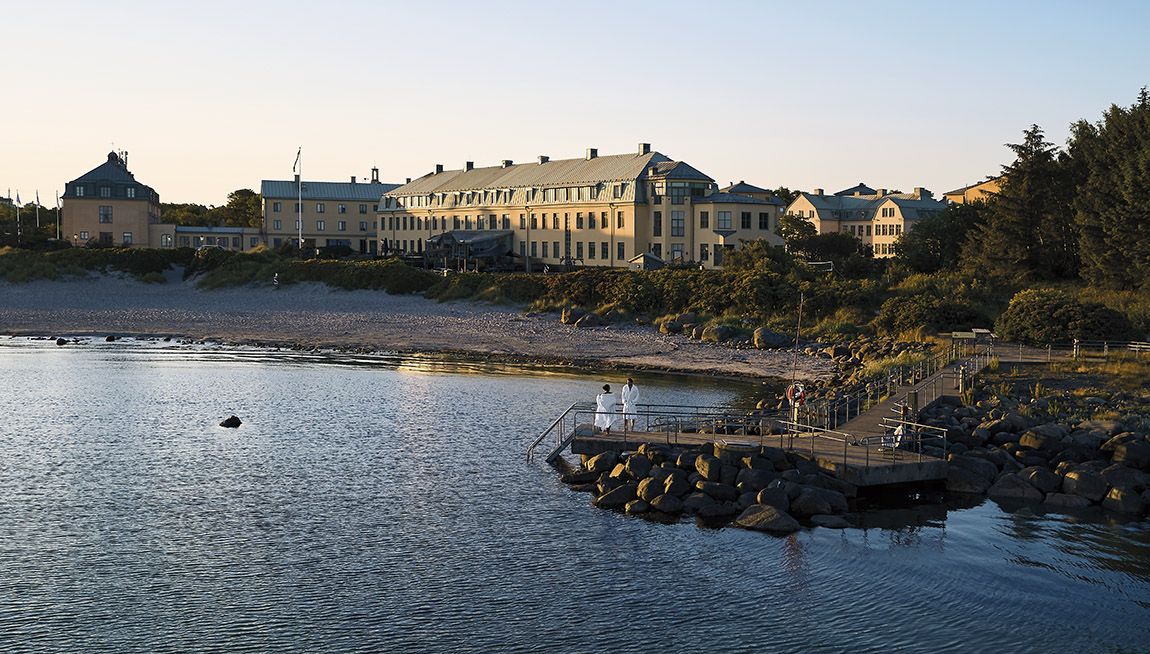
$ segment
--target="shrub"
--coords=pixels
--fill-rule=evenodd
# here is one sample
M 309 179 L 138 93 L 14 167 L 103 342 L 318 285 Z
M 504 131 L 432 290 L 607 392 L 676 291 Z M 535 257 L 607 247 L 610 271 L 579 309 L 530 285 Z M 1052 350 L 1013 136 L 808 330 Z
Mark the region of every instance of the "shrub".
M 971 307 L 927 293 L 913 295 L 898 295 L 888 299 L 881 306 L 874 324 L 879 331 L 891 335 L 917 331 L 924 327 L 937 331 L 948 331 L 973 325 L 979 318 L 978 313 Z
M 1042 344 L 1068 342 L 1074 339 L 1083 340 L 1121 340 L 1131 337 L 1132 327 L 1124 315 L 1099 303 L 1077 301 L 1061 292 L 1033 289 L 1018 292 L 1012 299 L 1008 307 L 999 317 L 994 327 L 1001 338 L 1031 344 Z

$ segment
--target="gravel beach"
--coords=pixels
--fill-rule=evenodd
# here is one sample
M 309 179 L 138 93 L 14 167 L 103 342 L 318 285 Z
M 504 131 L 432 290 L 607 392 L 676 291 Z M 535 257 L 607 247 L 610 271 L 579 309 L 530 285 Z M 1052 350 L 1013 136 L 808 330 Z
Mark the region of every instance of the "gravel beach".
M 330 348 L 358 347 L 397 352 L 437 352 L 620 368 L 649 369 L 751 378 L 790 378 L 795 359 L 790 352 L 735 348 L 662 333 L 650 326 L 622 325 L 581 329 L 560 323 L 558 314 L 526 316 L 521 308 L 483 305 L 462 301 L 439 303 L 416 295 L 396 296 L 380 291 L 342 291 L 317 283 L 202 290 L 181 279 L 179 271 L 169 271 L 166 284 L 146 284 L 112 274 L 67 281 L 36 281 L 24 284 L 0 283 L 0 330 L 1 334 L 62 337 L 107 335 L 215 340 L 233 344 L 267 344 Z M 796 376 L 804 381 L 831 377 L 835 365 L 825 359 L 799 355 Z

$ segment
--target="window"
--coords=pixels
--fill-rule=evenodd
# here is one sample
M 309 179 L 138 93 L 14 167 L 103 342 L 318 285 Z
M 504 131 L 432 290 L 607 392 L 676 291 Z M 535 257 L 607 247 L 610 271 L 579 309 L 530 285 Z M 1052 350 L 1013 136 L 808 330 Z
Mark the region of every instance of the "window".
M 871 225 L 867 225 L 866 228 L 866 236 L 868 236 L 868 237 L 872 235 L 872 229 Z
M 588 259 L 596 259 L 597 250 L 594 242 L 588 242 Z
M 553 249 L 554 255 L 556 258 L 560 257 L 559 241 L 554 241 L 552 245 L 553 245 Z
M 576 229 L 582 229 L 584 226 L 584 220 L 582 212 L 576 212 Z
M 76 197 L 85 197 L 85 190 L 84 186 L 80 185 L 76 185 L 74 189 Z
M 616 183 L 613 187 L 613 199 L 617 199 L 621 198 L 622 194 L 622 185 Z
M 617 244 L 617 258 L 621 261 L 625 259 L 625 245 L 622 241 Z
M 662 211 L 654 211 L 653 214 L 653 218 L 652 222 L 653 228 L 653 236 L 657 237 L 662 236 Z
M 584 245 L 583 242 L 576 242 L 576 252 L 575 259 L 583 259 L 583 249 Z
M 110 198 L 112 194 L 111 191 L 112 191 L 111 187 L 103 186 L 99 188 L 99 197 L 104 198 Z
M 346 221 L 338 221 L 337 224 L 337 230 L 340 231 L 346 231 L 346 225 L 347 225 Z
M 716 228 L 722 230 L 727 230 L 731 229 L 731 211 L 719 211 L 717 214 Z M 717 258 L 718 254 L 716 254 Z
M 295 226 L 294 227 L 297 231 L 301 229 L 302 227 L 302 223 L 298 218 L 295 222 Z
M 530 221 L 531 229 L 538 229 L 538 220 L 536 214 L 532 213 L 530 216 Z
M 123 244 L 128 245 L 132 244 L 132 232 L 123 232 Z
M 768 230 L 770 227 L 769 213 L 761 212 L 759 215 L 759 230 Z
M 714 251 L 714 259 L 713 264 L 716 266 L 720 266 L 723 261 L 723 246 L 716 244 Z
M 549 242 L 543 241 L 542 244 L 542 258 L 549 258 Z
M 346 204 L 341 203 L 337 205 L 337 213 L 341 214 L 345 214 L 346 212 Z
M 136 191 L 135 187 L 126 187 L 126 197 L 130 199 L 134 199 L 136 197 L 135 193 Z
M 472 220 L 470 216 L 466 214 L 464 221 L 464 228 L 469 231 L 472 227 Z
M 651 253 L 655 256 L 661 258 L 662 254 L 661 245 L 662 244 L 656 243 L 651 245 Z
M 99 210 L 99 223 L 113 223 L 113 208 L 110 206 L 100 206 L 98 212 Z
M 902 232 L 902 225 L 898 224 L 894 225 L 895 229 L 895 235 L 900 235 Z
M 476 220 L 477 226 L 476 224 L 478 230 L 483 230 L 485 227 L 485 219 L 483 215 L 479 215 Z
M 235 248 L 239 248 L 241 245 L 241 238 L 239 237 L 232 237 L 232 247 Z
M 610 256 L 609 246 L 608 242 L 601 242 L 601 253 L 602 259 L 607 260 Z
M 367 205 L 365 204 L 360 204 L 359 207 L 359 213 L 362 214 L 366 214 L 367 212 Z
M 362 231 L 367 231 L 367 225 L 366 221 L 360 221 L 359 226 L 359 230 Z
M 520 241 L 519 246 L 520 254 L 521 258 L 526 256 L 526 243 L 522 241 Z
M 616 229 L 624 229 L 624 215 L 622 211 L 617 212 L 616 223 Z
M 453 226 L 452 228 L 456 230 L 460 229 L 460 224 L 459 217 L 457 216 L 452 216 L 452 222 Z
M 527 230 L 527 225 L 526 221 L 527 219 L 525 214 L 520 214 L 519 219 L 519 229 L 523 230 Z
M 709 228 L 709 211 L 700 211 L 700 228 L 706 229 Z
M 216 237 L 212 236 L 207 236 L 209 237 L 204 237 L 205 243 L 209 245 L 216 245 L 217 241 Z M 226 245 L 226 240 L 224 244 Z
M 282 207 L 281 202 L 273 202 L 272 208 L 273 212 L 281 212 Z
M 250 248 L 254 248 L 258 246 L 258 237 L 250 237 L 249 240 L 249 246 Z
M 683 260 L 684 256 L 684 245 L 681 243 L 675 243 L 671 245 L 671 259 L 677 261 Z
M 588 229 L 596 229 L 596 217 L 594 212 L 588 212 Z
M 325 211 L 325 207 L 324 203 L 317 203 L 316 206 L 316 212 L 319 213 L 324 213 Z
M 751 224 L 751 212 L 741 212 L 741 229 L 750 229 L 752 225 Z
M 316 230 L 321 231 L 325 230 L 326 226 L 326 225 L 324 220 L 319 220 L 317 221 L 316 222 Z
M 190 247 L 190 236 L 181 236 L 179 239 L 180 247 Z
M 282 221 L 277 219 L 278 220 L 273 220 L 273 229 L 277 231 L 282 229 Z
M 173 236 L 170 234 L 161 234 L 161 247 L 172 247 L 173 241 Z
M 531 257 L 536 258 L 538 254 L 537 248 L 538 242 L 532 241 L 530 245 Z
M 510 219 L 508 214 L 503 214 L 501 217 L 502 225 L 502 229 L 506 230 L 510 230 L 511 226 Z
M 671 211 L 671 237 L 683 237 L 685 230 L 685 211 Z
M 276 248 L 280 247 L 282 244 L 282 239 L 280 238 L 274 238 L 273 241 L 273 247 Z
M 709 258 L 709 248 L 708 244 L 700 244 L 700 261 L 706 262 Z
M 99 242 L 110 245 L 113 241 L 113 232 L 99 232 Z
M 557 213 L 552 213 L 552 229 L 559 230 L 559 217 Z M 558 256 L 558 254 L 555 255 Z

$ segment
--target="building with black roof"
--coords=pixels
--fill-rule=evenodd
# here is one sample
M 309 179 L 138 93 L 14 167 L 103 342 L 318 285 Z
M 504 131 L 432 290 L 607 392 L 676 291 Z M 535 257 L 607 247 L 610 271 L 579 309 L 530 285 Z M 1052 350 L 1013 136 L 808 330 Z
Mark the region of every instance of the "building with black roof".
M 160 231 L 161 207 L 158 192 L 137 180 L 127 167 L 127 153 L 109 152 L 106 162 L 68 183 L 62 196 L 61 231 L 75 245 L 83 245 L 90 242 L 127 247 L 172 247 L 172 242 L 162 243 Z M 152 242 L 153 231 L 157 242 Z

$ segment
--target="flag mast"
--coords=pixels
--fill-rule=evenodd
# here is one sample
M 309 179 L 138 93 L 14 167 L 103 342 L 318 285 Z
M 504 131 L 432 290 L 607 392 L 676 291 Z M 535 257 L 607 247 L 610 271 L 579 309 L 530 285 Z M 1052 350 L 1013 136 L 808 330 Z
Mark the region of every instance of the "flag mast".
M 302 146 L 300 146 L 297 152 L 297 158 L 292 170 L 296 173 L 297 189 L 297 228 L 298 232 L 297 245 L 301 260 L 303 253 L 302 228 Z
M 56 191 L 56 201 L 57 205 L 56 220 L 56 237 L 58 241 L 60 238 L 60 231 L 61 207 L 59 193 L 60 192 Z

